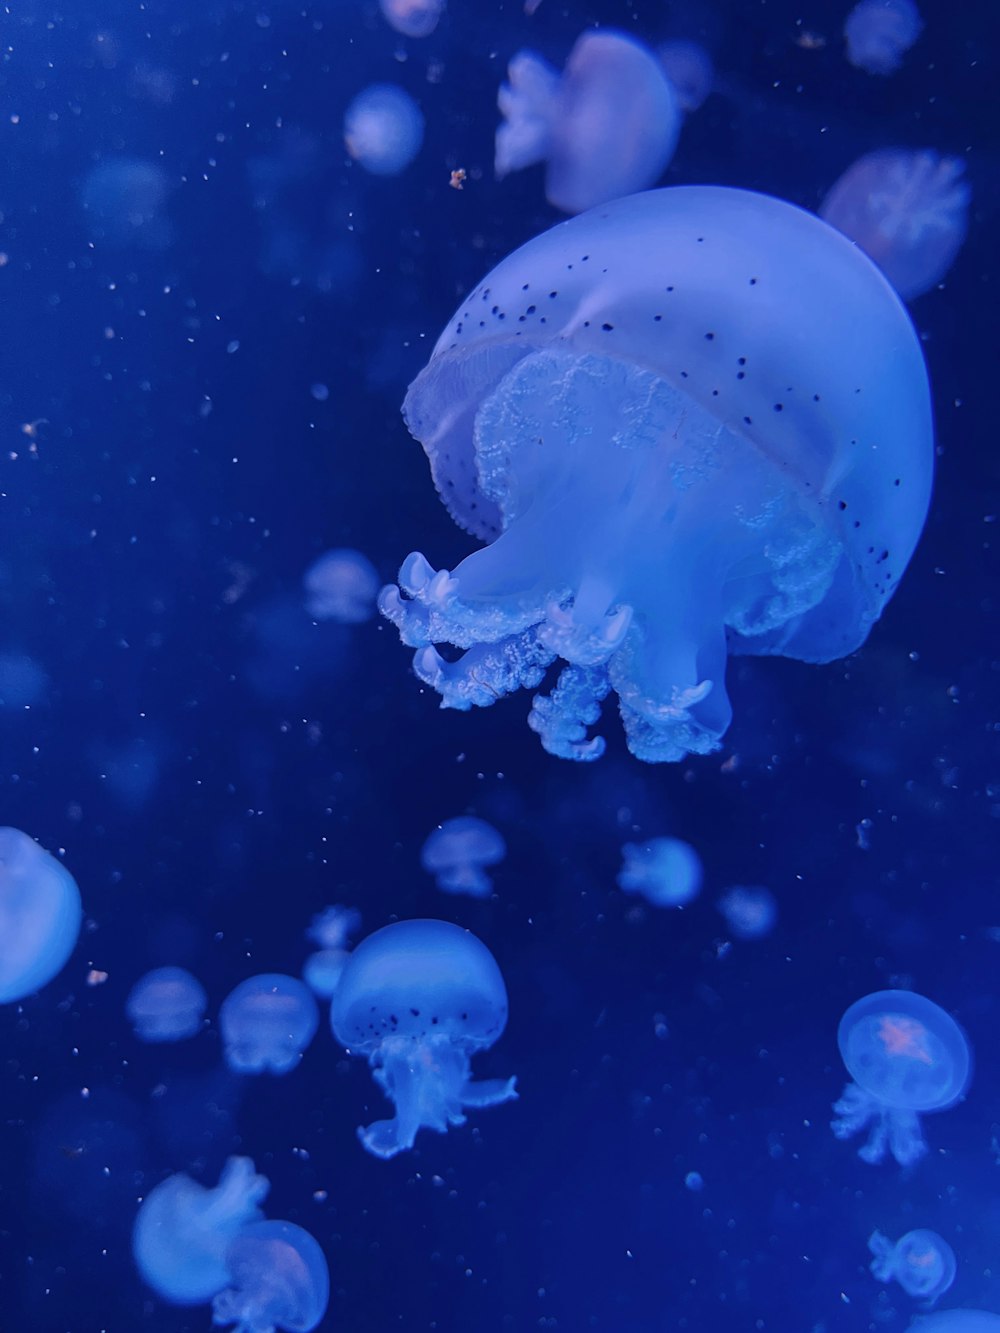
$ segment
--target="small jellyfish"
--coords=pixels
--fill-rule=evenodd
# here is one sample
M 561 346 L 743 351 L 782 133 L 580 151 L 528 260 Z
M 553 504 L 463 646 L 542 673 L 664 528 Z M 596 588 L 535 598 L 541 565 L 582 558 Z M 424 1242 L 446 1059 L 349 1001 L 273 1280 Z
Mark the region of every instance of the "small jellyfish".
M 604 738 L 587 735 L 614 690 L 631 752 L 650 763 L 715 751 L 732 715 L 724 677 L 728 654 L 778 655 L 822 664 L 860 647 L 897 586 L 922 530 L 929 500 L 934 457 L 929 388 L 921 346 L 905 309 L 868 257 L 823 221 L 781 200 L 727 187 L 691 186 L 652 191 L 612 202 L 537 236 L 499 264 L 460 306 L 407 395 L 403 416 L 427 454 L 440 496 L 459 525 L 488 543 L 449 571 L 412 552 L 378 603 L 414 652 L 413 672 L 452 708 L 488 706 L 519 688 L 537 688 L 558 658 L 567 663 L 549 695 L 536 695 L 528 721 L 550 754 L 582 762 L 603 754 Z M 441 642 L 465 650 L 458 656 L 438 653 Z
M 42 988 L 61 971 L 76 945 L 82 920 L 82 904 L 76 881 L 66 868 L 25 833 L 11 827 L 1 827 L 0 832 L 0 1004 L 20 1000 Z
M 424 130 L 424 117 L 413 98 L 401 88 L 391 84 L 377 84 L 369 87 L 356 96 L 347 109 L 344 122 L 344 141 L 350 156 L 372 174 L 386 176 L 399 174 L 414 158 L 422 145 Z
M 168 175 L 159 164 L 138 159 L 111 157 L 97 164 L 84 179 L 81 192 L 81 202 L 93 238 L 116 247 L 133 246 L 148 250 L 164 249 L 172 240 L 172 229 L 164 212 L 169 189 Z
M 924 1300 L 930 1306 L 953 1285 L 957 1269 L 956 1258 L 950 1245 L 935 1232 L 923 1228 L 908 1232 L 895 1243 L 876 1230 L 869 1239 L 869 1248 L 875 1257 L 870 1265 L 872 1273 L 879 1281 L 888 1282 L 895 1279 L 910 1296 Z
M 439 888 L 447 892 L 485 898 L 490 896 L 493 887 L 491 878 L 484 873 L 484 868 L 498 864 L 506 855 L 506 844 L 501 834 L 486 821 L 472 816 L 459 816 L 443 822 L 427 837 L 421 852 L 421 862 L 424 869 L 435 877 Z
M 436 28 L 444 10 L 446 0 L 379 0 L 381 12 L 390 26 L 403 35 L 413 38 L 420 38 L 430 35 Z
M 384 1160 L 412 1147 L 418 1130 L 428 1128 L 441 1132 L 465 1122 L 464 1109 L 495 1106 L 516 1098 L 515 1078 L 472 1081 L 470 1056 L 493 1045 L 505 1028 L 508 1010 L 506 988 L 493 955 L 473 934 L 444 921 L 419 919 L 393 923 L 365 939 L 352 954 L 332 1001 L 331 1022 L 335 1036 L 350 1052 L 367 1056 L 375 1080 L 395 1106 L 396 1116 L 358 1129 L 359 1138 L 368 1151 Z
M 964 1096 L 971 1076 L 971 1051 L 960 1026 L 942 1008 L 919 994 L 895 989 L 873 993 L 850 1005 L 838 1027 L 838 1047 L 853 1082 L 847 1085 L 841 1098 L 832 1107 L 838 1115 L 831 1125 L 836 1138 L 846 1140 L 871 1126 L 869 1136 L 858 1155 L 868 1163 L 880 1163 L 888 1151 L 900 1165 L 911 1165 L 927 1152 L 918 1113 L 948 1109 Z
M 942 157 L 931 150 L 883 149 L 861 157 L 838 179 L 821 204 L 818 214 L 857 244 L 877 263 L 903 300 L 911 300 L 936 286 L 950 269 L 966 237 L 971 190 L 964 179 L 964 164 L 956 157 Z
M 717 905 L 725 920 L 730 933 L 740 939 L 747 940 L 761 938 L 770 933 L 777 921 L 778 911 L 777 900 L 768 888 L 761 886 L 734 886 L 721 896 Z
M 326 1311 L 329 1298 L 329 1271 L 323 1251 L 310 1233 L 290 1221 L 250 1221 L 231 1241 L 225 1255 L 229 1283 L 212 1301 L 214 1326 L 235 1325 L 234 1333 L 274 1333 L 278 1329 L 290 1333 L 307 1333 L 316 1328 Z
M 259 1206 L 269 1191 L 269 1180 L 255 1173 L 253 1161 L 247 1157 L 228 1157 L 215 1189 L 204 1188 L 185 1174 L 174 1174 L 154 1188 L 142 1202 L 133 1229 L 133 1254 L 142 1279 L 164 1299 L 176 1304 L 200 1304 L 208 1301 L 228 1286 L 231 1277 L 226 1258 L 230 1245 L 245 1226 L 263 1219 Z
M 676 907 L 685 905 L 698 895 L 702 882 L 702 863 L 695 849 L 684 841 L 669 837 L 657 837 L 640 844 L 627 843 L 622 846 L 623 865 L 617 877 L 618 886 L 626 892 L 639 893 L 655 906 Z
M 334 549 L 320 556 L 309 568 L 304 577 L 304 588 L 306 595 L 306 611 L 316 620 L 328 620 L 343 624 L 358 624 L 370 619 L 375 613 L 375 602 L 379 587 L 379 578 L 374 566 L 361 552 L 349 549 Z
M 917 40 L 924 26 L 913 0 L 862 0 L 851 11 L 845 22 L 844 33 L 849 63 L 867 73 L 887 76 L 895 72 L 900 66 L 902 58 Z
M 133 987 L 126 1002 L 126 1013 L 140 1039 L 147 1042 L 173 1042 L 193 1037 L 199 1032 L 207 1002 L 207 996 L 199 981 L 188 970 L 173 966 L 165 966 L 151 971 L 139 979 Z
M 330 905 L 314 916 L 306 933 L 308 938 L 322 949 L 338 950 L 347 948 L 351 936 L 360 930 L 362 921 L 360 910 L 339 905 Z
M 284 1074 L 296 1067 L 318 1027 L 318 1007 L 309 988 L 296 978 L 280 974 L 261 974 L 244 980 L 227 996 L 220 1009 L 219 1020 L 227 1065 L 235 1072 Z
M 49 679 L 43 667 L 27 654 L 11 651 L 0 652 L 0 708 L 19 710 L 27 710 L 43 701 L 49 687 Z
M 712 91 L 715 75 L 712 59 L 704 47 L 692 41 L 684 40 L 671 40 L 658 47 L 657 56 L 675 92 L 681 110 L 687 114 L 699 109 Z
M 338 986 L 346 963 L 350 956 L 350 950 L 333 948 L 320 950 L 309 955 L 303 966 L 303 979 L 313 992 L 321 998 L 330 999 Z
M 652 51 L 626 34 L 607 29 L 583 34 L 573 46 L 562 76 L 537 54 L 522 50 L 512 60 L 498 94 L 498 107 L 503 117 L 495 138 L 495 171 L 497 178 L 540 162 L 546 162 L 545 196 L 554 207 L 574 214 L 654 184 L 674 155 L 682 117 L 675 91 Z

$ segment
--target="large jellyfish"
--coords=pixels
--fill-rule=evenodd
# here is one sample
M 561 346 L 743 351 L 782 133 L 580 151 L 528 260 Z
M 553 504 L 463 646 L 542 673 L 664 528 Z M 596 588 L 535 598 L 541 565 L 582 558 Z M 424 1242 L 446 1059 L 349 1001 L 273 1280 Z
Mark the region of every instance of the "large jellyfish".
M 227 1065 L 233 1072 L 286 1074 L 298 1065 L 318 1026 L 318 1009 L 310 989 L 296 978 L 280 974 L 260 974 L 243 981 L 227 996 L 220 1008 L 219 1019 Z
M 941 157 L 931 150 L 887 149 L 872 152 L 855 161 L 835 183 L 820 205 L 819 215 L 859 245 L 875 261 L 904 300 L 911 300 L 936 286 L 950 269 L 966 237 L 971 190 L 964 179 L 964 164 L 956 157 Z
M 902 62 L 902 58 L 919 37 L 924 26 L 913 0 L 860 0 L 847 17 L 844 30 L 848 62 L 868 73 L 886 76 L 896 72 Z
M 224 1256 L 229 1276 L 228 1286 L 213 1298 L 213 1324 L 219 1326 L 235 1324 L 234 1333 L 274 1333 L 277 1329 L 291 1333 L 310 1333 L 323 1318 L 329 1301 L 329 1271 L 323 1251 L 310 1233 L 290 1221 L 251 1221 L 232 1240 Z
M 199 981 L 188 970 L 173 966 L 165 966 L 147 973 L 135 983 L 126 1001 L 126 1013 L 140 1039 L 149 1042 L 172 1042 L 193 1037 L 200 1031 L 208 997 Z
M 925 1300 L 928 1307 L 951 1288 L 956 1275 L 957 1265 L 953 1249 L 940 1235 L 927 1229 L 918 1229 L 906 1233 L 895 1243 L 876 1229 L 869 1240 L 869 1248 L 874 1256 L 870 1266 L 873 1275 L 883 1283 L 896 1279 L 908 1295 Z
M 971 1074 L 971 1055 L 967 1040 L 956 1021 L 936 1004 L 919 994 L 898 990 L 874 992 L 849 1006 L 838 1027 L 838 1047 L 852 1080 L 834 1106 L 837 1117 L 831 1124 L 836 1138 L 845 1140 L 871 1126 L 868 1138 L 858 1155 L 869 1164 L 882 1161 L 888 1151 L 900 1165 L 910 1165 L 927 1152 L 918 1114 L 949 1108 L 964 1096 Z
M 62 970 L 76 944 L 82 920 L 82 904 L 76 881 L 66 868 L 25 833 L 9 826 L 0 829 L 0 1004 L 22 999 L 43 987 Z
M 230 1244 L 246 1225 L 259 1221 L 263 1216 L 259 1206 L 269 1190 L 269 1180 L 255 1173 L 252 1160 L 244 1157 L 229 1157 L 214 1189 L 202 1187 L 185 1174 L 174 1174 L 153 1189 L 144 1200 L 137 1215 L 133 1233 L 133 1254 L 142 1279 L 165 1299 L 176 1304 L 196 1304 L 207 1302 L 229 1285 L 230 1273 L 226 1258 Z
M 498 92 L 498 107 L 504 117 L 496 133 L 495 171 L 498 178 L 541 161 L 546 162 L 545 196 L 554 207 L 572 214 L 654 184 L 670 161 L 676 148 L 682 116 L 675 90 L 653 53 L 631 36 L 609 30 L 584 33 L 574 45 L 562 76 L 532 51 L 520 51 L 509 64 L 507 78 Z
M 375 1079 L 395 1106 L 396 1116 L 358 1129 L 361 1144 L 374 1155 L 386 1159 L 412 1147 L 419 1128 L 442 1131 L 465 1122 L 464 1109 L 497 1105 L 516 1098 L 515 1078 L 472 1081 L 469 1057 L 493 1045 L 505 1028 L 508 1009 L 505 984 L 492 953 L 471 933 L 444 921 L 419 919 L 394 923 L 366 938 L 352 954 L 332 1000 L 331 1021 L 335 1037 L 352 1052 L 367 1056 Z
M 827 663 L 860 647 L 891 596 L 919 538 L 929 502 L 934 450 L 928 382 L 920 344 L 903 305 L 871 261 L 825 222 L 782 201 L 737 189 L 695 186 L 656 191 L 619 200 L 555 227 L 508 257 L 462 304 L 407 394 L 403 415 L 427 454 L 440 495 L 456 522 L 489 543 L 449 572 L 412 553 L 379 605 L 415 652 L 414 671 L 452 708 L 484 706 L 521 687 L 536 688 L 557 657 L 568 663 L 548 697 L 536 697 L 528 721 L 551 754 L 586 761 L 603 753 L 603 739 L 586 737 L 608 692 L 616 690 L 629 748 L 644 761 L 668 761 L 716 749 L 732 715 L 724 681 L 728 651 Z M 433 645 L 444 641 L 467 650 L 457 661 L 444 660 Z

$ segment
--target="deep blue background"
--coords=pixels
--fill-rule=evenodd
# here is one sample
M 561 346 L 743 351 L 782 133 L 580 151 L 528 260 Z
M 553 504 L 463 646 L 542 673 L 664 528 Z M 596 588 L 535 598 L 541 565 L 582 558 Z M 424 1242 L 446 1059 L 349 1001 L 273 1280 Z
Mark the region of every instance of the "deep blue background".
M 267 1214 L 307 1226 L 328 1255 L 334 1291 L 324 1329 L 451 1333 L 903 1330 L 912 1304 L 867 1273 L 868 1233 L 935 1227 L 955 1246 L 960 1274 L 946 1302 L 1000 1310 L 997 1019 L 998 658 L 997 215 L 1000 192 L 997 19 L 992 4 L 921 3 L 927 30 L 897 77 L 881 81 L 849 68 L 838 36 L 847 4 L 721 0 L 710 9 L 544 1 L 531 20 L 514 4 L 459 0 L 425 42 L 398 39 L 367 0 L 265 5 L 179 0 L 57 7 L 12 1 L 2 18 L 0 194 L 0 649 L 30 653 L 51 681 L 37 707 L 0 710 L 0 818 L 64 853 L 84 895 L 86 926 L 71 964 L 40 996 L 0 1011 L 0 1333 L 176 1333 L 209 1328 L 209 1311 L 167 1308 L 139 1284 L 128 1243 L 138 1198 L 172 1170 L 213 1181 L 228 1153 L 246 1152 L 273 1181 Z M 411 548 L 450 567 L 470 546 L 449 520 L 397 412 L 404 389 L 460 297 L 503 255 L 553 221 L 536 171 L 492 181 L 493 98 L 508 57 L 528 43 L 560 62 L 581 29 L 609 21 L 649 39 L 703 35 L 719 66 L 719 89 L 686 126 L 666 180 L 758 187 L 811 207 L 859 152 L 896 142 L 963 154 L 974 193 L 970 237 L 945 286 L 913 304 L 934 384 L 940 459 L 932 516 L 907 578 L 864 652 L 825 669 L 769 660 L 735 662 L 730 675 L 736 721 L 720 756 L 652 769 L 628 757 L 612 715 L 607 758 L 584 768 L 547 758 L 525 725 L 526 697 L 469 715 L 439 713 L 389 626 L 313 627 L 300 610 L 302 570 L 327 546 L 359 546 L 388 580 Z M 482 1076 L 518 1075 L 522 1098 L 387 1164 L 364 1154 L 353 1129 L 382 1111 L 367 1069 L 335 1048 L 326 1024 L 294 1075 L 243 1083 L 222 1072 L 215 1028 L 183 1047 L 142 1047 L 124 1022 L 123 999 L 141 971 L 167 961 L 192 967 L 217 1003 L 246 974 L 302 967 L 308 918 L 330 901 L 359 905 L 368 931 L 402 915 L 442 915 L 477 930 L 499 959 L 512 999 L 508 1033 L 476 1066 Z M 912 1172 L 864 1166 L 827 1128 L 844 1077 L 834 1041 L 839 1014 L 867 990 L 911 984 L 955 1013 L 977 1049 L 976 1079 L 966 1103 L 925 1123 L 932 1152 Z M 94 243 L 78 196 L 94 163 L 123 153 L 163 164 L 174 242 L 161 252 Z M 339 132 L 349 97 L 381 78 L 400 82 L 418 97 L 429 123 L 423 153 L 402 177 L 377 181 L 347 160 Z M 496 822 L 511 849 L 487 904 L 441 896 L 418 866 L 419 845 L 436 821 L 466 810 Z M 614 887 L 621 841 L 664 833 L 693 841 L 706 861 L 706 893 L 682 915 L 641 910 Z M 780 925 L 766 941 L 729 948 L 713 900 L 731 883 L 767 883 L 780 900 Z M 255 208 L 250 162 L 302 160 L 300 131 L 312 139 L 299 180 Z M 306 236 L 291 274 L 264 273 L 266 246 L 292 224 Z M 315 285 L 332 242 L 355 250 L 355 280 L 326 292 Z M 136 67 L 166 71 L 169 99 L 143 94 Z M 795 44 L 803 28 L 829 37 L 822 51 Z M 137 787 L 128 759 L 150 765 L 148 789 Z M 447 186 L 455 167 L 470 173 L 463 192 Z

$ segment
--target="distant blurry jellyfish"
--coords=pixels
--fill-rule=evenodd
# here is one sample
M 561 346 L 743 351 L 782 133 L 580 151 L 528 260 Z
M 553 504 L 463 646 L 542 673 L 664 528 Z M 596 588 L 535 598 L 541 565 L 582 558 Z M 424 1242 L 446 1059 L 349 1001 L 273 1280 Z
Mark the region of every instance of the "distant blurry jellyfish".
M 836 182 L 820 205 L 819 215 L 860 246 L 877 263 L 902 298 L 910 301 L 938 284 L 952 265 L 966 237 L 971 189 L 963 178 L 965 168 L 960 158 L 941 157 L 931 150 L 883 149 L 860 157 Z
M 323 554 L 309 568 L 304 577 L 304 587 L 306 595 L 306 611 L 316 620 L 330 620 L 343 624 L 356 624 L 370 619 L 375 613 L 375 601 L 380 585 L 377 572 L 369 560 L 359 551 L 348 549 L 334 549 Z
M 604 739 L 587 735 L 614 690 L 631 753 L 648 762 L 671 762 L 715 750 L 732 717 L 724 680 L 728 654 L 780 655 L 810 662 L 828 662 L 861 646 L 898 584 L 922 529 L 929 500 L 934 455 L 929 390 L 921 346 L 903 306 L 867 258 L 824 222 L 780 200 L 730 188 L 693 186 L 647 192 L 607 204 L 536 237 L 499 264 L 460 305 L 403 403 L 407 426 L 425 449 L 440 496 L 457 523 L 487 544 L 448 571 L 411 552 L 378 604 L 414 652 L 413 672 L 453 709 L 489 706 L 519 688 L 536 689 L 557 658 L 566 664 L 549 695 L 536 695 L 528 721 L 552 755 L 587 762 L 603 754 Z M 460 656 L 439 653 L 442 642 L 464 650 Z
M 490 897 L 493 886 L 492 881 L 483 868 L 499 864 L 506 855 L 506 844 L 501 834 L 486 821 L 472 816 L 459 816 L 444 821 L 433 830 L 424 843 L 421 853 L 421 862 L 424 869 L 435 877 L 438 887 L 447 892 L 482 898 Z
M 49 685 L 47 674 L 37 662 L 26 654 L 10 651 L 0 653 L 0 708 L 27 709 L 40 702 L 46 693 Z
M 344 123 L 344 141 L 350 156 L 369 172 L 376 175 L 395 175 L 409 165 L 421 147 L 424 131 L 424 118 L 414 99 L 401 88 L 391 84 L 377 84 L 369 87 L 355 97 L 346 111 Z
M 113 156 L 101 162 L 90 171 L 82 184 L 81 201 L 93 237 L 116 247 L 133 246 L 153 250 L 165 248 L 172 238 L 170 223 L 163 214 L 169 189 L 166 170 L 151 161 Z
M 924 27 L 914 0 L 862 0 L 851 11 L 845 23 L 844 34 L 847 47 L 847 60 L 854 66 L 870 74 L 890 75 L 898 69 L 905 54 L 916 41 Z
M 379 0 L 381 12 L 390 26 L 403 35 L 413 38 L 420 38 L 430 35 L 437 26 L 445 7 L 445 0 Z
M 165 746 L 157 739 L 140 736 L 112 748 L 102 748 L 95 760 L 99 775 L 123 806 L 129 809 L 139 809 L 149 800 L 158 785 Z
M 698 43 L 686 40 L 671 40 L 658 47 L 656 54 L 676 95 L 681 110 L 688 114 L 699 109 L 712 91 L 715 75 L 713 63 L 706 49 Z
M 747 940 L 761 938 L 769 934 L 776 924 L 778 913 L 777 900 L 768 888 L 760 886 L 735 886 L 722 895 L 717 905 L 725 920 L 730 933 L 738 938 Z
M 444 921 L 418 919 L 393 923 L 365 939 L 352 954 L 332 1001 L 331 1022 L 336 1039 L 351 1052 L 366 1056 L 376 1081 L 395 1106 L 396 1116 L 358 1129 L 362 1145 L 373 1155 L 386 1159 L 412 1147 L 418 1130 L 428 1128 L 441 1132 L 465 1122 L 464 1109 L 494 1106 L 516 1098 L 515 1079 L 471 1080 L 470 1056 L 493 1045 L 505 1028 L 508 1010 L 506 988 L 491 952 L 471 933 Z
M 836 1137 L 844 1141 L 871 1126 L 868 1139 L 858 1154 L 867 1163 L 880 1163 L 888 1151 L 901 1166 L 911 1165 L 927 1152 L 918 1113 L 948 1109 L 963 1097 L 971 1077 L 971 1054 L 967 1040 L 955 1020 L 940 1007 L 919 994 L 898 990 L 874 992 L 849 1006 L 838 1027 L 838 1046 L 846 1067 L 853 1080 L 833 1107 L 837 1115 L 831 1126 Z
M 917 1317 L 909 1324 L 905 1333 L 1000 1333 L 1000 1314 L 970 1309 L 951 1309 Z
M 259 1206 L 269 1191 L 269 1180 L 255 1173 L 252 1159 L 233 1156 L 226 1161 L 217 1186 L 211 1189 L 201 1186 L 185 1174 L 174 1174 L 157 1186 L 144 1199 L 135 1220 L 133 1232 L 133 1253 L 141 1278 L 164 1299 L 176 1304 L 206 1303 L 228 1286 L 231 1274 L 225 1259 L 230 1245 L 245 1227 L 262 1219 Z
M 306 933 L 310 940 L 325 949 L 342 949 L 347 947 L 350 937 L 360 929 L 362 920 L 360 910 L 332 904 L 313 917 Z
M 869 1239 L 869 1248 L 875 1257 L 870 1265 L 873 1275 L 883 1283 L 895 1279 L 909 1295 L 932 1304 L 953 1285 L 957 1269 L 956 1258 L 950 1245 L 935 1232 L 923 1228 L 908 1232 L 895 1243 L 876 1230 Z
M 76 945 L 82 920 L 82 906 L 78 886 L 69 871 L 25 833 L 9 827 L 0 829 L 0 1004 L 20 1000 L 42 988 L 62 970 Z
M 303 966 L 303 979 L 313 992 L 321 998 L 329 1000 L 337 989 L 351 951 L 344 949 L 323 949 L 310 954 Z
M 575 42 L 562 75 L 531 51 L 518 52 L 510 62 L 506 82 L 499 87 L 498 107 L 504 117 L 496 133 L 495 172 L 498 179 L 539 162 L 546 162 L 546 197 L 553 206 L 567 213 L 576 213 L 653 185 L 674 155 L 681 124 L 681 112 L 676 94 L 655 56 L 642 43 L 623 33 L 607 30 L 585 33 Z
M 617 878 L 618 886 L 626 892 L 642 894 L 652 905 L 668 907 L 682 906 L 694 899 L 700 891 L 703 871 L 700 858 L 693 847 L 679 839 L 668 837 L 657 837 L 640 844 L 626 843 L 622 848 L 623 864 Z
M 142 1188 L 143 1171 L 148 1164 L 147 1117 L 137 1104 L 116 1089 L 98 1086 L 67 1094 L 48 1106 L 29 1128 L 34 1140 L 34 1174 L 29 1193 L 49 1225 L 61 1214 L 95 1229 L 127 1229 L 136 1195 Z
M 204 988 L 191 973 L 180 967 L 166 966 L 151 971 L 139 979 L 133 987 L 126 1002 L 126 1013 L 140 1039 L 147 1042 L 171 1042 L 194 1037 L 200 1030 L 207 1000 Z
M 286 1330 L 290 1333 L 312 1333 L 325 1314 L 329 1298 L 329 1271 L 323 1252 L 314 1238 L 301 1227 L 289 1221 L 250 1221 L 230 1242 L 224 1257 L 229 1277 L 228 1286 L 213 1298 L 213 1326 L 237 1324 L 236 1333 L 273 1333 L 277 1330 Z
M 235 1072 L 285 1074 L 298 1065 L 318 1026 L 318 1009 L 311 991 L 299 979 L 281 974 L 260 974 L 243 981 L 227 996 L 220 1009 L 219 1020 L 227 1066 Z

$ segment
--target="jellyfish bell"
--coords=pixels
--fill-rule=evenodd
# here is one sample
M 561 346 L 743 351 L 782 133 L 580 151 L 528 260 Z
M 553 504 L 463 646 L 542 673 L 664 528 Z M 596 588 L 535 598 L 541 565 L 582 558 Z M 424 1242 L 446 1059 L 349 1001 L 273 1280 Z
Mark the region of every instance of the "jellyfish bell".
M 65 867 L 24 832 L 10 827 L 0 828 L 0 1004 L 20 1000 L 40 989 L 62 970 L 76 945 L 82 921 L 82 902 L 76 881 Z
M 323 1251 L 313 1236 L 303 1228 L 287 1221 L 261 1220 L 248 1222 L 230 1242 L 225 1257 L 230 1284 L 213 1298 L 213 1326 L 238 1325 L 234 1333 L 262 1333 L 266 1330 L 280 1329 L 292 1333 L 311 1333 L 324 1317 L 329 1299 L 329 1271 Z
M 550 754 L 588 761 L 603 752 L 603 739 L 587 736 L 609 691 L 616 692 L 630 750 L 645 761 L 673 761 L 717 748 L 731 715 L 724 679 L 728 654 L 781 655 L 812 663 L 829 662 L 860 647 L 897 586 L 922 530 L 930 495 L 934 453 L 929 388 L 921 347 L 904 307 L 872 262 L 833 228 L 784 201 L 735 188 L 694 186 L 648 192 L 601 206 L 536 237 L 499 264 L 463 302 L 407 394 L 403 416 L 426 452 L 440 496 L 457 524 L 488 543 L 449 572 L 412 553 L 379 606 L 415 650 L 414 671 L 450 707 L 486 706 L 516 689 L 537 687 L 557 657 L 567 663 L 550 697 L 536 697 L 529 721 Z M 453 662 L 436 652 L 437 642 L 467 650 Z

